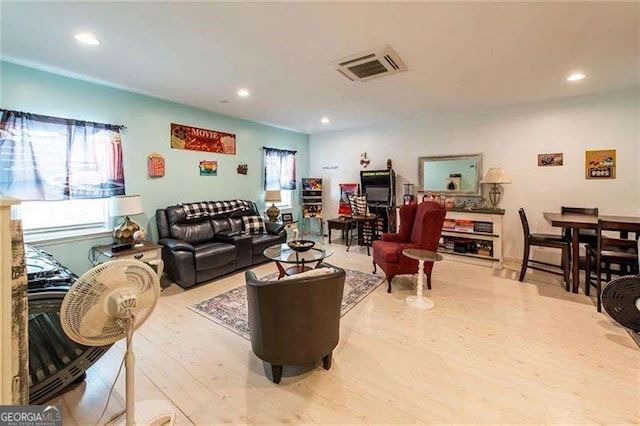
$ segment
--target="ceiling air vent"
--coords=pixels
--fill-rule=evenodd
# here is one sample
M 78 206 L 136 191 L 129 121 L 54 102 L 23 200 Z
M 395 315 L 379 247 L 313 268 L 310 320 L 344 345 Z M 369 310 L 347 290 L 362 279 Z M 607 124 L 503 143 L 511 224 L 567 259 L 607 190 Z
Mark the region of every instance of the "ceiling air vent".
M 380 47 L 331 62 L 330 65 L 336 69 L 340 74 L 352 81 L 366 81 L 375 78 L 400 72 L 407 71 L 407 67 L 396 53 L 388 44 Z

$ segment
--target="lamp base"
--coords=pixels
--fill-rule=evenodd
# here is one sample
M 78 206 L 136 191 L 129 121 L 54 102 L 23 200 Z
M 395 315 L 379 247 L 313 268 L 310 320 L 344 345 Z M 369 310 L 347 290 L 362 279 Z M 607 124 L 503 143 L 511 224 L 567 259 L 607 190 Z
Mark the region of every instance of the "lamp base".
M 493 183 L 491 188 L 489 192 L 489 198 L 492 204 L 492 209 L 499 209 L 499 204 L 501 200 L 502 196 L 499 185 L 495 183 Z
M 115 241 L 120 244 L 128 243 L 132 243 L 134 241 L 133 234 L 141 228 L 127 216 L 121 224 L 114 228 L 113 235 Z
M 280 211 L 272 202 L 272 206 L 267 209 L 266 213 L 268 217 L 271 222 L 276 222 L 280 213 Z

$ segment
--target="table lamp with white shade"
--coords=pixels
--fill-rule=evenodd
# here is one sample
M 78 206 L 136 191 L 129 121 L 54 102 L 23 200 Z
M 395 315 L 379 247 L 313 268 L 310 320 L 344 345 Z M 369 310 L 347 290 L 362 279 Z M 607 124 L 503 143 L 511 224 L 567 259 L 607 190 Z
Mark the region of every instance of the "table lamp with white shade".
M 134 233 L 141 229 L 135 222 L 131 220 L 129 216 L 137 215 L 145 212 L 139 195 L 125 195 L 123 196 L 115 196 L 110 198 L 110 216 L 115 217 L 124 216 L 124 221 L 115 227 L 113 233 L 114 240 L 118 243 L 132 243 L 134 240 Z
M 492 204 L 492 209 L 498 209 L 502 197 L 502 193 L 500 189 L 499 185 L 504 184 L 508 184 L 512 182 L 501 167 L 491 167 L 487 172 L 484 177 L 481 181 L 482 184 L 491 184 L 492 186 L 489 193 L 489 198 Z
M 272 202 L 272 206 L 267 209 L 266 213 L 268 217 L 271 222 L 276 222 L 280 213 L 280 211 L 275 205 L 276 202 L 281 202 L 281 194 L 280 190 L 266 190 L 265 201 L 268 202 Z

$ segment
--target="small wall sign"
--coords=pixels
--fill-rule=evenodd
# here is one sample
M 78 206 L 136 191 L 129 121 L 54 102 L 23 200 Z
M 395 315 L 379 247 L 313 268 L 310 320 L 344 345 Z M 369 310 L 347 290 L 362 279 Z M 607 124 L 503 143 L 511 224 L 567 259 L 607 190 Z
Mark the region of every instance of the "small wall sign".
M 203 160 L 199 162 L 199 172 L 200 176 L 217 176 L 217 170 L 218 166 L 217 161 Z
M 165 161 L 161 154 L 154 152 L 149 155 L 148 160 L 148 177 L 163 177 L 165 174 Z
M 603 150 L 585 151 L 585 167 L 586 179 L 615 179 L 616 171 L 616 149 L 611 149 L 607 150 Z
M 548 154 L 538 154 L 538 167 L 557 166 L 563 166 L 563 153 L 550 153 Z
M 237 168 L 237 173 L 243 175 L 247 175 L 248 171 L 248 165 L 246 164 L 239 164 Z

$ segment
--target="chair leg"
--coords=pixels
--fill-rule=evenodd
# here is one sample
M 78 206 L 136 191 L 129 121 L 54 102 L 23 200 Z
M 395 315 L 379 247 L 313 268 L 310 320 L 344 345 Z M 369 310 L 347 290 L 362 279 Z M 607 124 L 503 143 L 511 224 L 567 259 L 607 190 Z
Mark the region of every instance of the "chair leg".
M 325 370 L 329 370 L 331 366 L 332 360 L 332 352 L 322 358 L 323 363 L 323 367 Z
M 601 276 L 600 265 L 596 265 L 597 271 L 596 285 L 597 297 L 597 311 L 601 313 Z
M 563 275 L 565 283 L 565 288 L 568 293 L 570 290 L 570 272 L 571 266 L 570 268 L 569 252 L 570 250 L 568 246 L 562 249 L 563 267 Z
M 388 288 L 387 292 L 390 293 L 391 293 L 391 282 L 393 278 L 392 276 L 391 278 L 387 275 L 386 274 L 386 278 L 388 282 Z
M 528 262 L 530 249 L 530 245 L 528 239 L 525 239 L 524 248 L 523 258 L 521 270 L 519 278 L 519 281 L 523 282 L 525 275 L 528 266 Z
M 431 273 L 427 273 L 426 276 L 427 274 L 427 286 L 428 290 L 431 290 Z
M 271 366 L 273 382 L 277 384 L 280 383 L 282 375 L 283 366 L 281 365 L 274 365 L 272 364 Z
M 585 294 L 586 296 L 590 296 L 591 281 L 591 257 L 588 250 L 587 250 L 585 262 Z
M 375 261 L 372 260 L 373 266 L 373 274 L 377 273 L 376 272 L 376 265 Z

